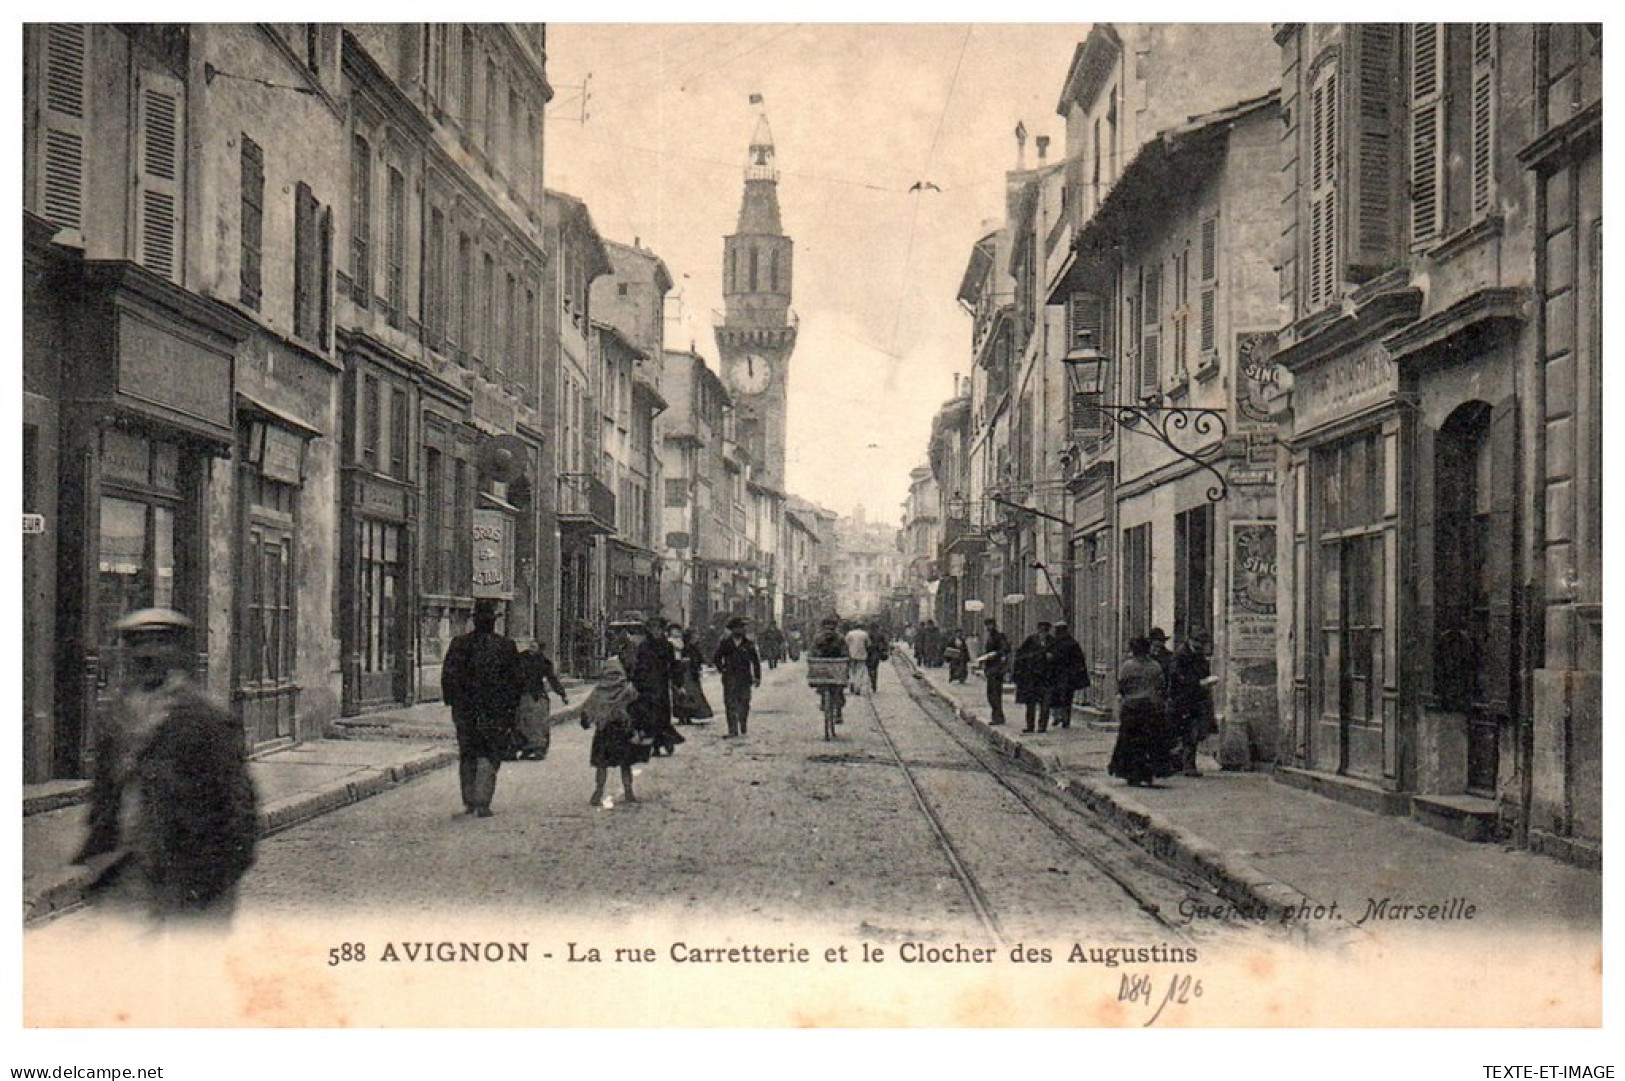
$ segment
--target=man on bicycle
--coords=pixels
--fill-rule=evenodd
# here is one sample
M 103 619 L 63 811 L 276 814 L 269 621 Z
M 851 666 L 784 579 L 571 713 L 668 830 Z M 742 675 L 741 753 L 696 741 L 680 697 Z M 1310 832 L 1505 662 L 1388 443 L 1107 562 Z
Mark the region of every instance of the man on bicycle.
M 809 656 L 816 658 L 830 658 L 843 659 L 847 657 L 847 649 L 845 640 L 839 631 L 837 619 L 830 617 L 822 620 L 820 631 L 814 636 L 810 648 Z M 837 685 L 819 687 L 820 695 L 833 695 L 837 723 L 841 721 L 844 708 L 845 694 L 843 687 Z

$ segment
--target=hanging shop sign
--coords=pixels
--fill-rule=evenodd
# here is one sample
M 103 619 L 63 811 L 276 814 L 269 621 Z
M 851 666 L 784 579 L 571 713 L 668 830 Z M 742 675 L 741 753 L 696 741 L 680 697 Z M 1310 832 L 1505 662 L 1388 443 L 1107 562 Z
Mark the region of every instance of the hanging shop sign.
M 512 592 L 512 543 L 510 519 L 503 512 L 486 509 L 476 509 L 473 513 L 472 529 L 473 535 L 472 556 L 473 560 L 472 593 L 477 598 L 509 599 Z
M 978 599 L 968 599 L 964 601 L 964 610 L 968 612 L 980 612 L 984 610 L 984 603 Z

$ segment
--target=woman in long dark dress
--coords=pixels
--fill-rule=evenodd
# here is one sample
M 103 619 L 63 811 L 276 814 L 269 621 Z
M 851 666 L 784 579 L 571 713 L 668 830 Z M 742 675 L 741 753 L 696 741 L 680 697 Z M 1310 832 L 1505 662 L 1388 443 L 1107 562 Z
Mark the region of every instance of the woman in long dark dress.
M 628 681 L 619 660 L 612 658 L 605 662 L 598 683 L 582 706 L 581 726 L 594 729 L 589 761 L 595 772 L 595 788 L 589 803 L 602 806 L 609 768 L 620 768 L 624 802 L 637 802 L 633 787 L 633 765 L 650 761 L 652 742 L 636 730 L 630 709 L 638 697 L 638 690 Z
M 674 718 L 678 725 L 690 725 L 699 720 L 705 720 L 713 717 L 713 711 L 704 694 L 701 681 L 704 661 L 692 631 L 685 628 L 674 628 L 674 645 L 677 649 L 678 662 L 682 675 L 682 685 L 672 700 Z
M 1142 635 L 1129 641 L 1130 656 L 1121 664 L 1117 677 L 1119 703 L 1119 732 L 1108 770 L 1111 775 L 1124 778 L 1129 786 L 1152 787 L 1158 778 L 1169 776 L 1177 771 L 1170 755 L 1166 729 L 1165 680 L 1162 668 L 1150 655 L 1150 641 Z

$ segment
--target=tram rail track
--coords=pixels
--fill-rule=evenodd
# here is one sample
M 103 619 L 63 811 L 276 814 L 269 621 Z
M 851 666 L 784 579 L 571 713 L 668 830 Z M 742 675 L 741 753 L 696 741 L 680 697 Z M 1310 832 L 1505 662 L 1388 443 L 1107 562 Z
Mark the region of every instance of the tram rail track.
M 1188 925 L 1170 920 L 1165 905 L 1153 895 L 1157 886 L 1144 886 L 1146 879 L 1172 893 L 1208 896 L 1214 893 L 1212 886 L 1165 864 L 1083 808 L 1070 805 L 1061 792 L 1046 793 L 1065 808 L 1059 812 L 1037 799 L 1010 775 L 1015 772 L 1030 780 L 1037 780 L 1032 770 L 993 749 L 969 731 L 952 708 L 918 685 L 919 675 L 894 660 L 892 666 L 909 701 L 984 774 L 1020 805 L 1032 819 L 1044 825 L 1065 848 L 1119 889 L 1140 911 L 1170 934 L 1187 937 Z M 995 942 L 1005 946 L 1006 935 L 987 893 L 916 777 L 916 767 L 900 749 L 871 695 L 866 697 L 877 730 L 899 768 L 981 925 Z

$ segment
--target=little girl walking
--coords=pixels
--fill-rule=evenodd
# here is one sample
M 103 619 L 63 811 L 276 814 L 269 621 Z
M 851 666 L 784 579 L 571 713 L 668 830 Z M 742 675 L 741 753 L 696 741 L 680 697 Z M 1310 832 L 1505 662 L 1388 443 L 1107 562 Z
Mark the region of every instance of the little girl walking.
M 624 802 L 637 803 L 633 788 L 633 765 L 650 761 L 652 746 L 641 733 L 635 730 L 629 707 L 638 697 L 638 691 L 631 685 L 619 660 L 612 658 L 606 661 L 598 683 L 582 706 L 581 726 L 595 729 L 590 752 L 590 763 L 595 769 L 595 788 L 589 802 L 596 806 L 603 803 L 608 771 L 612 766 L 620 769 Z

